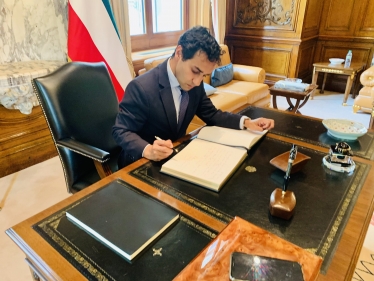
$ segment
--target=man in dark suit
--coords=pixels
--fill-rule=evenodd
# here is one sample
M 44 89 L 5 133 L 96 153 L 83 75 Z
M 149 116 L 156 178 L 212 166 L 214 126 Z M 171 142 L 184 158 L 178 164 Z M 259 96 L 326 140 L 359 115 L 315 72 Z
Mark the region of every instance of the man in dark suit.
M 203 78 L 214 70 L 216 64 L 220 62 L 221 49 L 219 45 L 206 28 L 199 26 L 186 31 L 179 39 L 178 45 L 170 58 L 153 69 L 131 81 L 126 88 L 124 97 L 119 106 L 119 110 L 113 130 L 113 136 L 117 143 L 123 148 L 119 160 L 119 168 L 123 167 L 143 157 L 157 161 L 164 159 L 171 155 L 173 146 L 172 142 L 185 135 L 188 126 L 195 114 L 203 120 L 207 125 L 224 127 L 236 129 L 248 129 L 260 131 L 274 127 L 274 121 L 270 119 L 260 118 L 252 120 L 248 117 L 217 110 L 210 100 L 206 95 L 203 85 Z

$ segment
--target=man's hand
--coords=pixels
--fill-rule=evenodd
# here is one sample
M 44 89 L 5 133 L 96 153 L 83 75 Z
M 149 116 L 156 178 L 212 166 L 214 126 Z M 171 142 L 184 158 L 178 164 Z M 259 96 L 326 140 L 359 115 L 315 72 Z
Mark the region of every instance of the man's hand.
M 155 140 L 153 144 L 154 145 L 147 145 L 147 146 L 144 151 L 143 156 L 148 159 L 150 160 L 159 161 L 166 158 L 172 154 L 173 150 L 173 145 L 171 141 L 172 140 Z
M 262 118 L 252 119 L 246 119 L 243 126 L 250 130 L 257 131 L 269 130 L 273 128 L 274 128 L 274 120 L 260 117 Z

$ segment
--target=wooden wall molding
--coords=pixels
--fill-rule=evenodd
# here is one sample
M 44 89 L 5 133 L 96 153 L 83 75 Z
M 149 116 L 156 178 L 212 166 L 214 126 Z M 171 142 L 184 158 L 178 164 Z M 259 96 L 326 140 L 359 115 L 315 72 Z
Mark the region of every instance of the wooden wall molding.
M 227 2 L 226 34 L 225 42 L 232 51 L 232 63 L 240 63 L 262 67 L 266 72 L 266 83 L 270 85 L 276 81 L 288 77 L 299 77 L 305 82 L 311 82 L 313 67 L 314 62 L 328 62 L 328 58 L 337 57 L 344 58 L 350 49 L 353 53 L 353 62 L 364 62 L 368 68 L 374 55 L 374 1 L 368 0 L 328 0 L 324 1 L 316 0 L 276 0 L 271 1 L 237 0 Z M 344 91 L 346 80 L 334 77 L 334 82 L 326 86 L 326 90 Z M 288 13 L 284 22 L 278 17 L 277 21 L 271 20 L 275 13 L 271 14 L 275 6 L 283 8 L 283 13 Z M 352 88 L 356 91 L 359 87 L 358 81 Z M 260 8 L 261 3 L 266 6 Z M 277 22 L 286 24 L 277 24 Z
M 356 35 L 362 37 L 374 37 L 374 15 L 373 17 L 374 11 L 374 1 L 366 1 L 366 2 L 362 4 L 361 9 L 359 13 L 360 17 L 359 16 L 359 21 L 357 24 L 357 28 L 355 32 Z
M 326 32 L 333 31 L 333 32 L 337 31 L 341 31 L 345 32 L 350 33 L 354 26 L 355 15 L 354 17 L 355 8 L 354 10 L 355 0 L 344 0 L 344 4 L 338 0 L 332 0 L 329 4 L 327 11 L 327 13 L 324 18 L 326 19 L 323 29 Z M 341 8 L 344 6 L 344 9 Z

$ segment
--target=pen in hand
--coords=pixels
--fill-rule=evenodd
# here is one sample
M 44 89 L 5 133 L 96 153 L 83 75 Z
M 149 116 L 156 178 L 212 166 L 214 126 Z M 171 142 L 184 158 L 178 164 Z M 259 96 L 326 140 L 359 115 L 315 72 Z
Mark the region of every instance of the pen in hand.
M 157 136 L 155 136 L 155 139 L 158 140 L 164 141 L 164 140 Z M 176 153 L 177 153 L 177 150 L 174 148 L 170 148 Z

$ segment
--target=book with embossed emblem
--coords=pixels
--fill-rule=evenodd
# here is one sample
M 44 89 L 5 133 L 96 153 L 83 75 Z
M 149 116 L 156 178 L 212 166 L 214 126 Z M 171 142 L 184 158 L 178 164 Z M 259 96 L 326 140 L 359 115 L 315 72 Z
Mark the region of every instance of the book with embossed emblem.
M 158 201 L 140 192 L 127 188 L 117 181 L 113 181 L 104 187 L 66 211 L 66 215 L 68 219 L 130 262 L 146 248 L 178 221 L 179 217 L 178 212 Z

